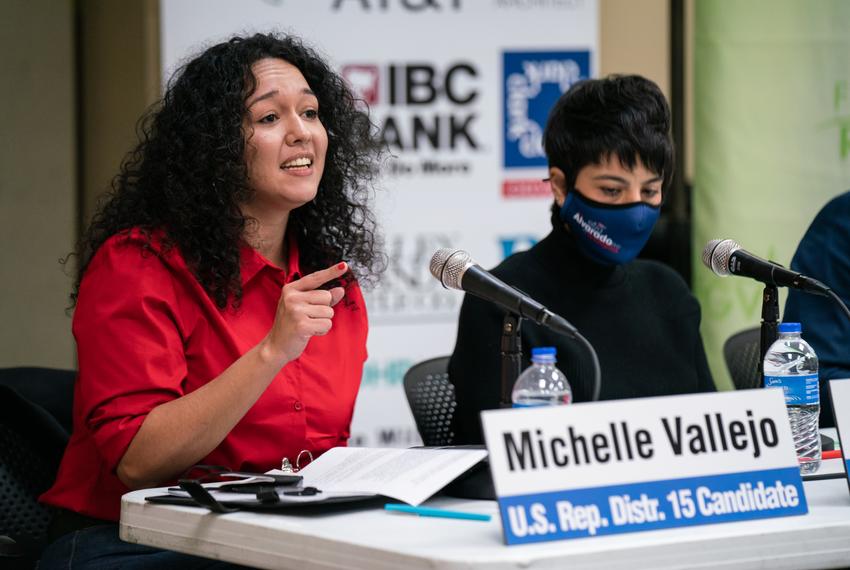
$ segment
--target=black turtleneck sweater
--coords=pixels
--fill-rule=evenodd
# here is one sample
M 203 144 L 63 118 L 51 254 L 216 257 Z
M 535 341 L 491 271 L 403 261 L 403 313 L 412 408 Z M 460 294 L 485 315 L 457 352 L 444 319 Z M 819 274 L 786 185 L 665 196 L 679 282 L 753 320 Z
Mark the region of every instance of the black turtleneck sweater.
M 598 354 L 602 375 L 600 400 L 604 400 L 713 391 L 715 387 L 708 366 L 699 329 L 701 308 L 681 277 L 667 266 L 654 261 L 636 260 L 624 265 L 608 266 L 598 264 L 579 252 L 573 238 L 555 217 L 553 232 L 529 250 L 512 255 L 491 271 L 496 277 L 524 292 L 573 324 L 593 346 Z M 483 443 L 479 414 L 481 410 L 498 408 L 500 396 L 500 344 L 502 323 L 505 311 L 490 302 L 466 294 L 460 313 L 457 341 L 449 366 L 449 376 L 456 389 L 457 406 L 453 422 L 456 444 Z M 592 368 L 583 348 L 574 341 L 551 332 L 525 319 L 522 324 L 523 369 L 528 366 L 531 347 L 551 346 L 557 347 L 558 368 L 565 373 L 572 387 L 574 402 L 589 401 L 592 391 Z

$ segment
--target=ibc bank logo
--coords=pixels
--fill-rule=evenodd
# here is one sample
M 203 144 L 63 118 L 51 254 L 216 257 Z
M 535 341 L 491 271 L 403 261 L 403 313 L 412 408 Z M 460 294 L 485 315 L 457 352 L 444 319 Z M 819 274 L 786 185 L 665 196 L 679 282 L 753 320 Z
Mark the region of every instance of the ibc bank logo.
M 542 143 L 542 137 L 549 111 L 561 94 L 578 81 L 590 77 L 590 51 L 563 51 L 559 52 L 504 52 L 503 57 L 504 143 L 504 168 L 546 167 L 547 163 Z
M 356 63 L 343 66 L 340 71 L 354 93 L 368 104 L 380 127 L 381 140 L 397 152 L 429 150 L 479 150 L 479 141 L 475 128 L 478 116 L 475 105 L 479 97 L 478 70 L 472 62 L 456 61 L 441 65 L 424 62 L 408 63 L 390 63 L 382 65 Z
M 378 66 L 374 65 L 347 65 L 342 68 L 342 74 L 345 79 L 356 96 L 365 101 L 369 106 L 373 106 L 378 103 L 379 98 L 380 80 L 380 74 Z

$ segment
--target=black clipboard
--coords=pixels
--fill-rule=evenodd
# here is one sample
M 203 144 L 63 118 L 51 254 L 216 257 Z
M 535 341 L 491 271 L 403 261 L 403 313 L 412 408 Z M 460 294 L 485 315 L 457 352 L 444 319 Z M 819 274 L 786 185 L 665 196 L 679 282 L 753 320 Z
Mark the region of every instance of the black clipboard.
M 146 497 L 147 502 L 185 506 L 204 507 L 215 513 L 225 514 L 242 510 L 267 512 L 296 509 L 308 509 L 328 505 L 356 504 L 379 500 L 383 501 L 386 498 L 372 494 L 353 494 L 325 493 L 313 487 L 305 487 L 298 485 L 259 485 L 249 493 L 241 489 L 238 500 L 222 500 L 215 495 L 222 495 L 218 490 L 206 488 L 197 481 L 180 480 L 180 489 L 189 496 L 181 496 L 173 494 L 154 495 Z

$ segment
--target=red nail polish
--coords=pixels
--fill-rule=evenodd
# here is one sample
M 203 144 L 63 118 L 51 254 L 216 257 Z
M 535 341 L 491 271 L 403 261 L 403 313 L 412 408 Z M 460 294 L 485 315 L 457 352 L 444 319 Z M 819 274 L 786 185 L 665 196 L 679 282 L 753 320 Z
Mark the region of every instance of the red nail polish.
M 345 268 L 345 263 L 343 262 L 341 263 L 339 263 L 337 267 L 340 271 L 341 270 Z

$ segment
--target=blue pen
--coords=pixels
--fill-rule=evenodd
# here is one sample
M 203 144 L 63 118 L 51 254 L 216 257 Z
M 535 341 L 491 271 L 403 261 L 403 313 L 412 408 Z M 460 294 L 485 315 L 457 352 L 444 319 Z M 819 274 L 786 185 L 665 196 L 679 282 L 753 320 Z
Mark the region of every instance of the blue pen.
M 472 513 L 425 507 L 416 507 L 404 504 L 387 503 L 384 508 L 389 511 L 394 511 L 430 517 L 436 517 L 482 521 L 490 521 L 491 515 L 486 514 Z

